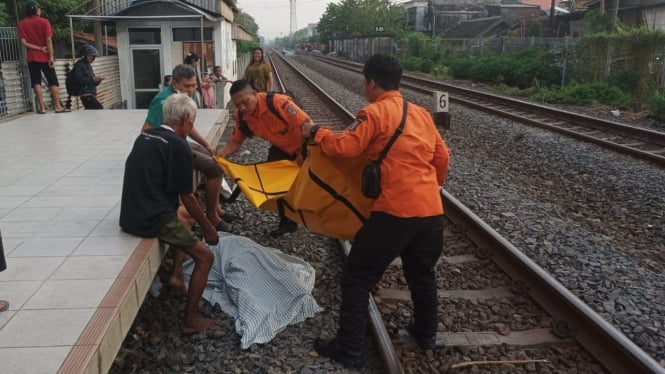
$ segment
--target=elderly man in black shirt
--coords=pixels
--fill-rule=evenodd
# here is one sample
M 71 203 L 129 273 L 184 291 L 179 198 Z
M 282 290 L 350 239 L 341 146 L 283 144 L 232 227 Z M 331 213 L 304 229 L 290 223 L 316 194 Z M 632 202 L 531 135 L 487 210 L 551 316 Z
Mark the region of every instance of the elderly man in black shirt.
M 218 234 L 215 228 L 203 213 L 193 193 L 192 182 L 192 157 L 190 148 L 185 140 L 192 129 L 197 110 L 194 102 L 187 94 L 173 94 L 166 99 L 163 104 L 164 125 L 146 130 L 136 139 L 133 148 L 126 161 L 121 204 L 120 225 L 125 232 L 142 237 L 155 237 L 172 246 L 175 250 L 184 251 L 194 259 L 195 265 L 188 289 L 187 298 L 182 328 L 183 333 L 188 334 L 196 333 L 215 326 L 218 321 L 202 317 L 198 310 L 198 305 L 204 289 L 213 259 L 213 255 L 205 244 L 201 242 L 193 232 L 178 219 L 177 214 L 180 200 L 193 218 L 201 225 L 206 242 L 213 244 L 218 243 Z

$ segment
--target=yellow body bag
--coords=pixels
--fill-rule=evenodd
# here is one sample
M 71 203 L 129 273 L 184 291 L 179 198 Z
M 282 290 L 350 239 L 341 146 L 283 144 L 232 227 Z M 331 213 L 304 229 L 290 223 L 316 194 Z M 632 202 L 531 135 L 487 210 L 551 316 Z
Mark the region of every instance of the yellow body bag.
M 285 160 L 245 165 L 234 163 L 222 158 L 215 159 L 252 204 L 258 208 L 278 212 L 300 224 L 312 231 L 339 239 L 352 240 L 369 214 L 373 201 L 363 196 L 360 189 L 360 177 L 367 160 L 363 155 L 350 158 L 339 158 L 325 155 L 317 145 L 309 145 L 307 158 L 300 168 L 295 162 Z

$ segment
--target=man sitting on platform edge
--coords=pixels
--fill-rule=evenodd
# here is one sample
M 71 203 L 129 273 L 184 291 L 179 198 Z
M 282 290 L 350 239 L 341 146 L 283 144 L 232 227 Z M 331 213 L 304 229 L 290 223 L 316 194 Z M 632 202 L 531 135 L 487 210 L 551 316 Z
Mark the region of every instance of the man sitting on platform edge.
M 206 207 L 205 214 L 218 231 L 232 232 L 231 226 L 227 224 L 232 222 L 237 217 L 225 212 L 220 205 L 220 194 L 222 186 L 223 171 L 213 158 L 215 150 L 207 141 L 203 135 L 199 133 L 197 129 L 193 128 L 188 136 L 196 142 L 189 143 L 191 149 L 193 168 L 199 171 L 206 177 L 205 188 L 205 203 Z M 195 70 L 190 66 L 183 64 L 176 66 L 172 72 L 172 83 L 154 97 L 151 103 L 142 131 L 163 125 L 162 106 L 165 99 L 176 93 L 184 93 L 191 97 L 196 90 L 197 84 Z
M 219 241 L 217 230 L 204 214 L 193 193 L 192 179 L 193 167 L 190 147 L 185 140 L 192 130 L 197 111 L 195 102 L 186 94 L 175 93 L 163 101 L 163 117 L 165 123 L 161 126 L 145 130 L 136 140 L 126 162 L 121 203 L 120 224 L 123 231 L 141 237 L 155 237 L 171 246 L 177 251 L 184 251 L 196 262 L 188 289 L 182 329 L 182 333 L 189 334 L 196 333 L 215 326 L 218 321 L 203 317 L 198 311 L 198 304 L 201 298 L 214 257 L 206 245 L 198 239 L 196 235 L 178 219 L 177 214 L 180 199 L 190 214 L 202 228 L 206 243 L 215 244 Z

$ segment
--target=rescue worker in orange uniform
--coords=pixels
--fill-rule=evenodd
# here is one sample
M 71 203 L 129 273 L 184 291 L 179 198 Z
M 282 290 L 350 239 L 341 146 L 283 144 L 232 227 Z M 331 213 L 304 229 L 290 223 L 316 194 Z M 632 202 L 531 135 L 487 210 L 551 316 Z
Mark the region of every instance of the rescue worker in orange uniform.
M 388 266 L 397 256 L 401 257 L 414 308 L 413 318 L 406 328 L 422 349 L 432 349 L 436 347 L 437 317 L 437 292 L 434 269 L 443 247 L 443 205 L 439 188 L 445 181 L 448 169 L 449 152 L 428 111 L 412 103 L 408 103 L 403 130 L 389 149 L 381 164 L 381 192 L 373 204 L 370 216 L 356 235 L 349 255 L 344 264 L 339 326 L 336 337 L 329 340 L 318 338 L 314 343 L 315 350 L 321 355 L 355 368 L 362 367 L 368 311 L 368 296 Z M 370 160 L 376 160 L 400 124 L 406 102 L 398 90 L 403 70 L 395 58 L 384 55 L 374 55 L 364 64 L 364 93 L 370 104 L 359 111 L 354 122 L 341 133 L 307 122 L 302 127 L 302 135 L 319 144 L 322 152 L 334 156 L 353 156 L 364 154 Z
M 226 157 L 238 151 L 245 139 L 255 135 L 271 143 L 268 153 L 267 162 L 288 159 L 301 164 L 303 160 L 304 140 L 301 134 L 301 126 L 306 123 L 312 123 L 308 115 L 292 101 L 290 97 L 286 95 L 255 91 L 249 81 L 241 79 L 234 82 L 230 89 L 231 99 L 236 108 L 234 129 L 230 140 L 218 154 L 222 157 Z M 294 232 L 297 228 L 297 223 L 281 215 L 279 227 L 269 233 L 274 237 L 278 237 L 288 232 Z M 272 100 L 272 110 L 269 104 Z

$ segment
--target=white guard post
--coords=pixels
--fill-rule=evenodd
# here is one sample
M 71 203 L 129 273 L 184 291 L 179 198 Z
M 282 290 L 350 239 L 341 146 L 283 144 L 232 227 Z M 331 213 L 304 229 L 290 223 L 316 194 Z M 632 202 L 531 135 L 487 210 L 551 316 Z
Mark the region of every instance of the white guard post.
M 433 118 L 436 125 L 441 127 L 445 129 L 450 129 L 449 99 L 448 93 L 440 91 L 433 91 L 433 105 L 434 109 Z

